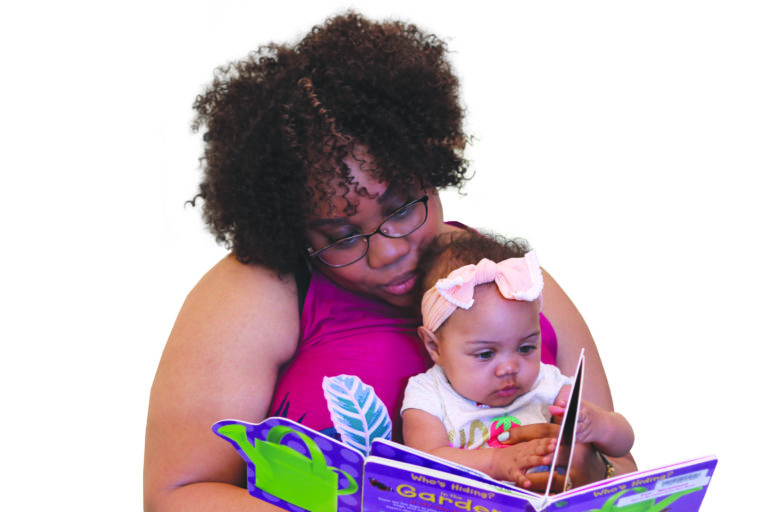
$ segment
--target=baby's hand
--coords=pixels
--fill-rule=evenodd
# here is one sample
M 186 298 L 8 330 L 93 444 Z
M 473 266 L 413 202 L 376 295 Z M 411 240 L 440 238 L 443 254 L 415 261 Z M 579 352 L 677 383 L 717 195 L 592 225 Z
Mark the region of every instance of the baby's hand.
M 567 404 L 567 399 L 557 399 L 554 404 L 548 407 L 550 414 L 554 416 L 558 424 L 562 422 L 562 417 L 565 413 L 565 411 Z
M 549 411 L 553 416 L 554 423 L 558 425 L 562 423 L 563 417 L 571 391 L 571 385 L 564 385 L 561 389 L 553 404 L 549 406 Z
M 597 441 L 600 435 L 596 432 L 600 420 L 600 416 L 604 414 L 604 410 L 595 406 L 587 401 L 582 401 L 579 411 L 579 416 L 577 420 L 576 435 L 576 442 L 581 443 L 588 443 Z M 563 400 L 559 400 L 554 404 L 549 407 L 549 411 L 553 416 L 558 417 L 562 422 L 562 417 L 565 412 L 566 402 Z
M 544 438 L 524 442 L 503 448 L 496 448 L 494 465 L 496 469 L 492 476 L 498 479 L 511 482 L 525 489 L 531 487 L 531 482 L 526 475 L 525 471 L 535 466 L 547 465 L 552 461 L 552 457 L 555 447 L 556 440 L 552 438 Z
M 631 425 L 621 414 L 606 410 L 588 401 L 582 401 L 579 410 L 577 421 L 575 439 L 577 443 L 592 443 L 599 451 L 608 456 L 621 457 L 629 453 L 634 441 L 634 435 Z M 562 423 L 567 403 L 567 395 L 570 390 L 569 386 L 564 386 L 553 404 L 548 408 L 556 423 Z

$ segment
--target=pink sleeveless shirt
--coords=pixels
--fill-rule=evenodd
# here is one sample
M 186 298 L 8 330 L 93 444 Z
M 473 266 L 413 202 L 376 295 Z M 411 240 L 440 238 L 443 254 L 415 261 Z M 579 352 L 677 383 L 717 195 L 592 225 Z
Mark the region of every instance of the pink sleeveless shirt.
M 386 405 L 393 424 L 393 440 L 402 442 L 400 409 L 406 384 L 411 376 L 425 371 L 433 365 L 415 330 L 421 323 L 421 318 L 404 318 L 401 310 L 380 301 L 360 296 L 339 287 L 320 273 L 313 273 L 301 315 L 300 341 L 295 356 L 281 370 L 269 410 L 270 415 L 287 417 L 332 436 L 336 434 L 332 424 L 321 385 L 323 377 L 343 374 L 359 376 L 363 382 L 373 387 L 377 395 Z M 557 339 L 549 321 L 541 314 L 542 342 L 542 362 L 556 364 Z

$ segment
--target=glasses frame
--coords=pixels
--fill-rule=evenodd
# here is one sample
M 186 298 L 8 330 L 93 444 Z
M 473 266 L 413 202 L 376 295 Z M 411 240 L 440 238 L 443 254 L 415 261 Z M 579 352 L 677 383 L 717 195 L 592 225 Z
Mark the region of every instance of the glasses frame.
M 428 203 L 429 196 L 426 194 L 418 198 L 405 204 L 383 219 L 372 232 L 365 234 L 358 234 L 343 238 L 332 243 L 316 251 L 309 247 L 307 249 L 309 257 L 316 258 L 321 262 L 326 265 L 333 268 L 339 268 L 347 266 L 357 262 L 366 256 L 370 246 L 369 239 L 376 234 L 380 234 L 385 237 L 394 239 L 399 238 L 403 238 L 411 234 L 424 225 L 429 214 Z M 418 203 L 423 203 L 425 211 L 424 219 L 410 231 L 404 234 L 394 235 L 389 235 L 381 231 L 381 227 L 391 219 L 405 210 L 413 206 Z M 322 259 L 321 255 L 324 251 L 353 238 L 360 238 L 365 240 L 365 251 L 357 258 L 350 262 L 339 265 L 330 264 Z

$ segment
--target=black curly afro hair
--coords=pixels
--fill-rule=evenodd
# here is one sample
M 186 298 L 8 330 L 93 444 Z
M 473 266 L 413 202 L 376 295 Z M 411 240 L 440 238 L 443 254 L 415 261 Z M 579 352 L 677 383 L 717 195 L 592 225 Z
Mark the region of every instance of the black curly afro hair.
M 294 46 L 269 44 L 242 60 L 217 69 L 212 84 L 195 100 L 196 117 L 192 129 L 204 128 L 203 180 L 193 202 L 202 199 L 204 219 L 217 240 L 231 249 L 240 262 L 261 264 L 282 274 L 290 273 L 300 262 L 305 249 L 304 230 L 307 215 L 340 192 L 345 198 L 350 191 L 365 196 L 366 190 L 357 190 L 343 160 L 359 144 L 375 159 L 370 171 L 377 180 L 403 188 L 461 186 L 468 168 L 463 154 L 466 138 L 462 129 L 463 111 L 459 103 L 458 82 L 447 61 L 445 43 L 413 26 L 397 22 L 373 23 L 353 11 L 325 21 Z M 354 202 L 347 201 L 346 215 L 354 212 Z

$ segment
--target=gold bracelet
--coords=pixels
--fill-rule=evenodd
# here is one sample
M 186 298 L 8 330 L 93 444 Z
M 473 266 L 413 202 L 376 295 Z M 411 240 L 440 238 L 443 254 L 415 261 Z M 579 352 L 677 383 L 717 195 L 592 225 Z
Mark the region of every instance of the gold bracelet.
M 606 467 L 605 479 L 611 478 L 615 476 L 615 468 L 611 461 L 602 453 L 598 451 L 598 454 L 604 463 Z

